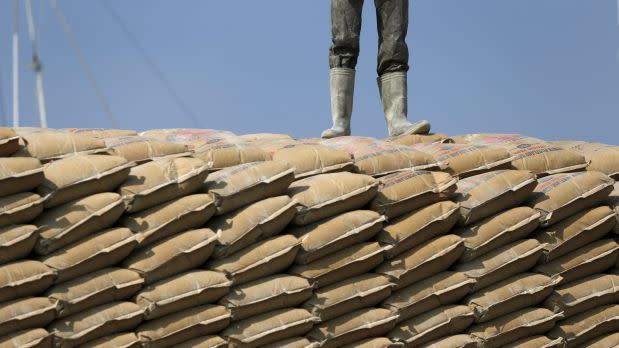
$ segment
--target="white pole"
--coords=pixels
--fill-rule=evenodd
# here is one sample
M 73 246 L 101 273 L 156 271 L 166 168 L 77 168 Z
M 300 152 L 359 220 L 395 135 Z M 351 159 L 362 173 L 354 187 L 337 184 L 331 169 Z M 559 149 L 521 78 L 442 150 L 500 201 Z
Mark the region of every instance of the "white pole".
M 47 128 L 45 99 L 44 94 L 42 71 L 42 68 L 39 56 L 36 32 L 32 10 L 31 0 L 26 0 L 25 2 L 28 26 L 29 36 L 32 44 L 33 58 L 33 68 L 35 72 L 37 101 L 39 110 L 40 126 L 43 128 Z
M 14 26 L 12 42 L 13 44 L 13 111 L 13 127 L 19 127 L 19 42 L 18 38 L 19 22 L 19 9 L 18 11 L 19 4 L 18 0 L 14 0 Z

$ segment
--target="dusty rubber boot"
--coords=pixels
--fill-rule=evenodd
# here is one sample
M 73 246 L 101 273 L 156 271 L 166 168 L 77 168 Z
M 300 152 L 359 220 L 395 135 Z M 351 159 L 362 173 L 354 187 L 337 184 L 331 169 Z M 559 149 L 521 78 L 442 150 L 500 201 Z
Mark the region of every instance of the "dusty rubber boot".
M 355 76 L 355 70 L 348 68 L 332 68 L 330 71 L 330 84 L 331 106 L 332 119 L 333 127 L 322 132 L 321 138 L 334 138 L 334 137 L 350 135 L 350 123 L 352 112 L 354 88 Z
M 407 72 L 393 72 L 384 74 L 377 79 L 381 100 L 383 106 L 384 114 L 390 136 L 396 136 L 412 134 L 425 134 L 429 133 L 431 125 L 428 121 L 424 120 L 412 123 L 407 120 Z

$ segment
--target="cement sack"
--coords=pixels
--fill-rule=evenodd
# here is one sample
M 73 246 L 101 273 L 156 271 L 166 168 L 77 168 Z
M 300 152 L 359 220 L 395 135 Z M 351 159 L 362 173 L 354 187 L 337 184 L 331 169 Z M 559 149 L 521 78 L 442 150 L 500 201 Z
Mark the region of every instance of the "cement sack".
M 125 333 L 119 333 L 106 336 L 97 339 L 86 343 L 80 346 L 80 348 L 141 348 L 140 342 L 137 336 L 132 332 L 127 332 Z
M 296 265 L 290 268 L 289 273 L 301 276 L 309 280 L 311 284 L 319 288 L 336 283 L 345 279 L 368 272 L 382 263 L 384 248 L 380 246 L 378 242 L 367 242 L 351 246 L 317 260 L 305 265 Z
M 316 324 L 312 330 L 306 335 L 310 340 L 319 343 L 320 347 L 331 348 L 337 348 L 368 337 L 382 336 L 393 329 L 398 315 L 386 309 L 378 308 L 365 308 L 347 314 L 323 323 Z
M 475 281 L 467 277 L 462 272 L 456 272 L 444 271 L 424 280 L 420 281 L 393 293 L 390 297 L 383 301 L 381 306 L 398 313 L 398 322 L 402 322 L 442 306 L 458 303 L 464 297 L 471 292 Z
M 240 164 L 270 160 L 271 159 L 268 153 L 257 146 L 237 138 L 203 138 L 191 142 L 186 145 L 194 152 L 192 156 L 201 159 L 209 164 L 210 170 L 214 171 L 229 167 L 235 166 Z
M 108 129 L 106 128 L 65 128 L 60 130 L 69 133 L 88 136 L 101 139 L 114 137 L 131 136 L 136 136 L 137 132 L 133 130 Z
M 619 304 L 613 304 L 595 308 L 578 314 L 566 319 L 559 321 L 555 327 L 547 335 L 553 338 L 563 337 L 567 343 L 565 347 L 581 347 L 586 342 L 602 335 L 619 331 Z
M 24 330 L 0 338 L 0 348 L 47 348 L 52 347 L 52 337 L 45 329 L 40 328 L 36 329 Z
M 127 206 L 127 211 L 131 213 L 138 212 L 150 208 L 170 200 L 188 195 L 199 190 L 208 174 L 206 165 L 203 161 L 193 158 L 176 158 L 174 159 L 163 159 L 147 163 L 131 168 L 130 174 L 126 181 L 119 187 L 118 191 L 126 202 Z
M 44 210 L 43 214 L 39 215 L 32 223 L 38 227 L 39 236 L 34 249 L 38 255 L 47 255 L 70 244 L 78 241 L 102 229 L 110 227 L 120 218 L 124 211 L 124 205 L 120 195 L 110 192 L 96 194 L 70 202 L 54 208 Z
M 469 262 L 489 252 L 505 245 L 525 238 L 538 228 L 541 213 L 531 208 L 522 206 L 510 209 L 486 218 L 476 223 L 460 229 L 453 232 L 464 239 L 465 250 L 460 260 L 462 262 Z
M 536 266 L 534 271 L 540 273 L 553 277 L 561 277 L 563 281 L 559 284 L 564 284 L 598 273 L 600 273 L 614 266 L 617 261 L 619 254 L 619 245 L 611 239 L 603 239 L 587 245 L 545 264 Z
M 542 335 L 536 335 L 528 338 L 524 338 L 509 344 L 505 345 L 505 348 L 565 348 L 565 342 L 563 338 L 552 339 Z
M 483 347 L 492 348 L 501 348 L 520 339 L 542 334 L 548 332 L 562 316 L 552 312 L 544 308 L 527 308 L 503 316 L 488 322 L 472 326 L 467 333 L 480 340 Z
M 0 265 L 5 263 L 24 258 L 30 254 L 34 247 L 38 238 L 38 230 L 36 226 L 32 225 L 10 225 L 12 226 L 0 227 Z
M 147 246 L 166 238 L 170 237 L 187 230 L 201 227 L 212 217 L 215 212 L 215 205 L 211 196 L 207 194 L 195 194 L 182 197 L 133 214 L 123 216 L 119 221 L 119 225 L 129 228 L 138 235 L 140 247 Z
M 291 168 L 295 168 L 295 178 L 298 179 L 314 175 L 334 172 L 349 171 L 353 170 L 353 161 L 349 153 L 344 151 L 317 144 L 299 144 L 297 145 L 290 145 L 275 151 L 272 156 L 273 160 L 280 161 L 287 163 Z
M 56 313 L 56 303 L 45 297 L 29 297 L 2 303 L 0 307 L 0 337 L 26 329 L 45 327 L 54 320 Z
M 290 146 L 307 145 L 316 145 L 320 144 L 321 139 L 314 141 L 306 142 L 293 139 L 263 139 L 261 140 L 252 141 L 251 143 L 259 147 L 264 151 L 268 153 L 271 157 L 279 150 L 286 148 Z M 347 154 L 347 155 L 351 161 L 351 155 Z
M 309 341 L 306 337 L 294 337 L 271 343 L 268 348 L 317 348 L 319 347 L 317 343 Z
M 48 255 L 41 258 L 41 261 L 49 267 L 56 270 L 58 275 L 55 282 L 57 284 L 74 279 L 83 275 L 114 265 L 127 257 L 137 245 L 136 239 L 129 229 L 123 228 L 111 228 L 100 232 Z
M 408 213 L 392 220 L 377 234 L 376 240 L 383 244 L 393 247 L 385 251 L 385 257 L 388 259 L 395 257 L 431 239 L 448 233 L 456 223 L 460 217 L 459 210 L 459 205 L 450 201 L 441 201 Z
M 528 273 L 523 273 L 504 280 L 488 287 L 467 297 L 463 302 L 469 306 L 473 311 L 475 315 L 475 323 L 481 323 L 486 322 L 507 314 L 529 307 L 533 307 L 541 302 L 551 294 L 555 285 L 559 282 L 559 279 L 554 279 L 540 274 Z
M 593 308 L 609 304 L 619 303 L 619 275 L 607 274 L 597 274 L 568 283 L 556 288 L 544 302 L 543 306 L 557 313 L 563 313 L 566 318 L 570 317 Z
M 455 192 L 457 179 L 446 173 L 440 172 L 418 171 L 407 170 L 409 171 L 398 172 L 379 178 L 380 184 L 376 197 L 371 201 L 370 208 L 389 218 L 393 218 L 423 207 L 439 201 L 448 200 L 451 195 Z
M 458 182 L 456 192 L 453 198 L 454 201 L 460 204 L 462 217 L 459 221 L 460 226 L 465 226 L 474 223 L 499 212 L 518 206 L 528 198 L 536 186 L 536 180 L 534 175 L 527 171 L 505 170 L 498 170 L 463 179 Z
M 231 311 L 233 321 L 242 320 L 263 313 L 273 310 L 290 307 L 296 307 L 311 297 L 313 288 L 306 279 L 299 277 L 287 275 L 273 275 L 234 287 L 218 303 L 225 306 Z
M 583 211 L 569 217 L 556 224 L 539 231 L 535 233 L 532 237 L 545 244 L 544 251 L 541 261 L 543 263 L 548 263 L 566 254 L 602 238 L 613 229 L 616 223 L 616 213 L 607 206 L 602 206 Z
M 112 334 L 125 331 L 130 331 L 139 325 L 142 320 L 142 311 L 137 305 L 131 302 L 113 302 L 86 310 L 63 319 L 58 319 L 49 326 L 50 333 L 54 335 L 55 345 L 63 347 L 75 347 L 92 340 Z
M 385 217 L 375 212 L 368 210 L 357 210 L 345 213 L 308 225 L 299 227 L 291 228 L 288 231 L 297 237 L 301 241 L 301 246 L 296 258 L 295 263 L 304 265 L 310 263 L 353 245 L 364 242 L 373 237 L 382 229 Z
M 0 197 L 0 227 L 27 223 L 33 220 L 43 212 L 43 201 L 45 200 L 35 193 L 28 192 L 24 192 L 4 197 Z
M 587 170 L 598 171 L 606 174 L 616 179 L 619 179 L 619 147 L 600 143 L 590 143 L 579 141 L 559 141 L 550 143 L 578 153 L 584 156 L 588 163 Z
M 67 202 L 101 192 L 113 192 L 126 180 L 134 163 L 127 162 L 123 157 L 101 155 L 81 155 L 70 157 L 49 163 L 44 169 L 45 179 L 36 192 L 46 199 L 45 208 L 51 208 Z
M 120 137 L 112 137 L 104 139 L 105 145 L 109 148 L 108 152 L 112 155 L 123 157 L 129 161 L 140 163 L 166 158 L 180 157 L 189 156 L 191 153 L 186 145 L 180 144 L 139 136 L 122 136 Z
M 211 129 L 185 128 L 174 128 L 170 129 L 157 129 L 145 131 L 140 133 L 139 136 L 177 143 L 188 143 L 194 141 L 216 137 L 217 138 L 235 138 L 236 136 L 234 133 L 227 131 Z
M 47 297 L 58 302 L 58 317 L 60 318 L 79 313 L 87 309 L 111 302 L 126 300 L 140 290 L 144 282 L 138 273 L 129 270 L 118 268 L 108 268 L 99 270 L 55 286 L 48 290 L 45 294 Z
M 542 254 L 543 246 L 534 239 L 527 239 L 514 242 L 494 250 L 474 260 L 467 263 L 459 264 L 454 267 L 454 271 L 464 272 L 467 276 L 476 280 L 473 290 L 477 291 L 517 274 L 525 272 L 533 267 L 537 262 Z
M 135 297 L 135 303 L 143 309 L 145 320 L 151 320 L 157 318 L 186 309 L 201 305 L 213 303 L 229 292 L 232 282 L 226 278 L 224 274 L 211 271 L 195 270 L 175 275 L 146 287 L 139 292 Z
M 385 262 L 376 269 L 377 273 L 383 274 L 393 279 L 396 284 L 396 289 L 401 289 L 409 285 L 429 277 L 447 269 L 460 258 L 464 249 L 463 241 L 460 237 L 453 235 L 446 235 L 433 239 L 405 252 L 394 258 Z
M 176 345 L 177 348 L 227 348 L 228 346 L 227 342 L 222 338 L 218 336 L 210 335 L 208 336 L 204 336 L 189 340 L 182 343 Z
M 203 189 L 214 196 L 216 203 L 218 215 L 233 211 L 241 207 L 269 197 L 279 196 L 285 194 L 288 188 L 294 179 L 294 169 L 289 167 L 286 163 L 275 161 L 266 161 L 243 164 L 223 169 L 209 175 L 204 185 Z
M 441 170 L 457 177 L 466 177 L 498 169 L 507 169 L 512 159 L 509 153 L 504 149 L 485 146 L 462 144 L 438 144 L 422 144 L 414 145 L 413 148 L 433 156 L 440 165 Z
M 212 261 L 207 265 L 209 269 L 224 273 L 232 280 L 234 285 L 238 285 L 270 275 L 280 272 L 288 268 L 293 262 L 299 247 L 299 241 L 293 235 L 282 235 L 267 239 L 252 245 L 226 258 Z
M 295 225 L 306 225 L 344 212 L 362 208 L 364 206 L 373 199 L 377 192 L 379 182 L 370 176 L 345 172 L 337 173 L 322 174 L 296 181 L 289 186 L 288 193 L 291 197 L 299 203 L 298 212 L 294 220 Z
M 617 234 L 619 234 L 619 183 L 614 184 L 614 189 L 610 195 L 605 202 L 606 203 L 614 210 L 617 215 L 616 216 L 617 223 L 615 224 L 614 231 Z
M 247 347 L 256 347 L 265 346 L 284 339 L 303 335 L 311 329 L 316 319 L 308 311 L 301 309 L 280 309 L 252 317 L 244 320 L 233 323 L 223 331 L 222 336 L 227 338 L 230 348 Z
M 350 278 L 314 291 L 309 300 L 303 304 L 303 307 L 324 322 L 354 311 L 360 309 L 377 305 L 383 300 L 390 296 L 394 284 L 390 282 L 388 277 L 371 273 L 368 273 Z
M 15 152 L 19 149 L 19 143 L 20 137 L 16 134 L 14 130 L 10 128 L 6 128 L 2 127 L 0 130 L 0 157 L 9 156 Z
M 474 338 L 468 335 L 462 334 L 456 334 L 432 341 L 427 343 L 420 346 L 420 348 L 478 348 L 479 342 Z
M 476 134 L 468 137 L 468 140 L 475 144 L 489 145 L 507 150 L 514 158 L 512 162 L 512 166 L 521 170 L 528 170 L 539 176 L 579 170 L 583 169 L 587 166 L 587 162 L 584 156 L 572 151 L 566 150 L 561 147 L 547 143 L 539 139 L 524 136 L 517 134 Z
M 198 229 L 184 232 L 160 241 L 147 248 L 140 248 L 127 257 L 123 262 L 124 267 L 139 273 L 145 281 L 145 284 L 151 284 L 181 272 L 196 268 L 205 263 L 212 253 L 216 240 L 215 234 L 210 229 Z
M 600 204 L 608 197 L 613 188 L 614 180 L 604 174 L 597 172 L 578 172 L 552 175 L 539 179 L 538 184 L 528 202 L 528 205 L 542 212 L 541 225 L 545 227 L 553 224 L 586 209 Z
M 292 139 L 293 138 L 288 135 L 284 134 L 266 133 L 253 133 L 249 134 L 246 134 L 238 136 L 240 138 L 246 141 L 252 142 L 266 140 L 290 139 Z
M 40 262 L 32 260 L 20 260 L 0 266 L 0 302 L 2 302 L 28 296 L 39 295 L 52 285 L 56 277 L 55 271 Z
M 472 311 L 466 306 L 458 305 L 449 305 L 435 309 L 396 325 L 394 329 L 387 335 L 392 341 L 404 343 L 406 347 L 418 347 L 423 344 L 449 335 L 453 335 L 461 333 L 472 324 L 474 319 Z
M 226 257 L 260 240 L 271 237 L 281 232 L 292 220 L 296 213 L 296 202 L 292 200 L 287 196 L 278 196 L 259 201 L 234 211 L 218 217 L 210 221 L 207 226 L 217 234 L 217 243 L 213 257 L 218 258 Z
M 433 133 L 429 134 L 411 134 L 388 138 L 387 141 L 393 143 L 401 145 L 406 145 L 408 146 L 416 144 L 425 143 L 453 143 L 454 141 L 447 134 L 437 133 Z
M 616 347 L 619 342 L 619 332 L 614 332 L 616 333 L 612 333 L 600 336 L 583 344 L 583 347 L 590 348 L 612 348 Z
M 37 132 L 31 133 L 28 132 L 20 134 L 20 148 L 11 156 L 15 157 L 33 157 L 45 162 L 55 160 L 80 154 L 85 154 L 102 153 L 108 150 L 106 144 L 103 140 L 87 136 L 57 132 Z
M 144 323 L 135 330 L 144 348 L 153 348 L 176 347 L 181 343 L 200 336 L 214 334 L 228 327 L 230 320 L 230 313 L 224 306 L 204 305 L 195 307 Z
M 25 157 L 19 158 L 4 158 L 0 157 L 0 196 L 6 196 L 22 192 L 31 191 L 42 183 L 44 178 L 42 163 L 38 159 Z

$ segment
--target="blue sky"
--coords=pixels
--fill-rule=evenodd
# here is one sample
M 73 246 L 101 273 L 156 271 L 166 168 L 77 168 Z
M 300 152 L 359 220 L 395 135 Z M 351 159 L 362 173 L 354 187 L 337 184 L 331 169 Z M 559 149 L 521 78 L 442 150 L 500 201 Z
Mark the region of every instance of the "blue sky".
M 135 0 L 58 0 L 59 5 L 69 21 L 121 128 L 142 130 L 155 128 L 192 127 L 193 123 L 173 101 L 99 1 L 106 1 L 120 14 L 188 106 L 199 118 L 200 127 L 230 130 L 239 134 L 254 132 L 284 132 L 300 137 L 316 136 L 330 124 L 327 51 L 330 44 L 329 0 L 226 0 L 179 0 L 175 1 Z M 619 34 L 617 0 L 412 0 L 408 41 L 411 51 L 409 119 L 422 118 L 432 120 L 435 131 L 456 134 L 475 132 L 517 132 L 548 139 L 579 139 L 619 144 Z M 47 0 L 33 0 L 44 70 L 50 127 L 107 127 L 111 125 L 79 65 Z M 352 129 L 355 134 L 381 137 L 387 135 L 375 81 L 377 32 L 373 1 L 365 1 L 361 56 L 359 60 Z M 10 114 L 12 0 L 0 1 L 0 75 L 5 107 Z M 30 52 L 22 6 L 22 72 L 22 125 L 38 126 L 33 74 L 28 68 Z

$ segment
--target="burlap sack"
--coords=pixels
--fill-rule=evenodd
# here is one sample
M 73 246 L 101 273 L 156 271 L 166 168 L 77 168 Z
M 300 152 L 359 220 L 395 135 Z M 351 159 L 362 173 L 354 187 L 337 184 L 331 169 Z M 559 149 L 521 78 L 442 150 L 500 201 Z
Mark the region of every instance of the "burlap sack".
M 58 284 L 115 264 L 126 258 L 137 245 L 136 239 L 129 229 L 123 228 L 111 228 L 90 236 L 46 256 L 41 258 L 42 262 L 48 266 L 56 270 L 58 274 L 55 283 Z
M 283 271 L 292 264 L 299 248 L 299 241 L 293 235 L 282 235 L 267 239 L 252 245 L 226 258 L 210 261 L 206 268 L 225 273 L 232 280 L 234 285 L 238 285 L 273 274 Z
M 562 277 L 561 285 L 598 273 L 600 273 L 614 266 L 617 261 L 619 254 L 619 245 L 611 239 L 604 239 L 592 243 L 569 253 L 545 264 L 536 266 L 534 271 L 540 273 L 553 277 Z
M 55 271 L 40 262 L 32 260 L 20 260 L 0 266 L 0 302 L 11 300 L 22 297 L 31 296 L 40 294 L 53 284 L 56 275 Z
M 451 139 L 448 135 L 440 133 L 433 133 L 429 134 L 411 134 L 394 137 L 388 138 L 386 141 L 401 145 L 406 145 L 408 146 L 421 143 L 453 143 L 453 139 Z
M 612 333 L 600 336 L 583 344 L 583 347 L 590 348 L 611 348 L 616 346 L 619 341 L 619 332 L 614 332 L 616 333 Z
M 407 170 L 402 172 L 395 173 L 379 178 L 380 184 L 376 197 L 371 201 L 370 208 L 390 218 L 396 217 L 439 201 L 443 201 L 448 199 L 455 192 L 457 179 L 446 173 L 440 172 L 418 171 Z
M 55 160 L 80 154 L 85 154 L 102 153 L 107 151 L 106 144 L 103 140 L 88 136 L 58 132 L 25 132 L 20 134 L 20 148 L 11 156 L 18 157 L 33 157 L 45 162 Z
M 286 163 L 278 161 L 268 161 L 243 164 L 221 170 L 209 175 L 204 184 L 203 190 L 207 191 L 215 197 L 218 215 L 230 212 L 241 207 L 266 198 L 286 194 L 287 189 L 294 179 L 294 169 L 289 167 Z
M 223 331 L 222 336 L 228 339 L 228 346 L 232 348 L 245 347 L 249 348 L 265 346 L 284 339 L 303 335 L 311 329 L 316 319 L 308 311 L 301 309 L 279 309 L 252 317 L 244 320 L 233 323 Z
M 243 140 L 251 142 L 265 140 L 291 139 L 293 138 L 288 135 L 284 134 L 266 133 L 250 133 L 252 134 L 248 134 L 240 135 L 239 138 L 243 139 Z
M 569 217 L 562 221 L 543 230 L 536 232 L 532 237 L 545 244 L 543 256 L 539 262 L 546 263 L 597 240 L 603 238 L 616 225 L 616 213 L 607 206 L 602 206 L 583 211 Z
M 174 236 L 169 237 L 158 242 L 147 248 L 142 248 L 137 250 L 127 257 L 123 262 L 123 266 L 131 270 L 138 272 L 145 281 L 145 284 L 151 284 L 165 278 L 200 266 L 209 258 L 213 251 L 216 240 L 216 235 L 209 229 L 198 229 L 184 232 Z
M 431 276 L 436 274 L 449 268 L 455 261 L 459 259 L 464 249 L 463 241 L 460 237 L 449 234 L 433 239 L 405 252 L 394 258 L 385 262 L 376 269 L 377 273 L 383 274 L 393 279 L 396 284 L 396 289 L 400 289 Z
M 141 211 L 173 199 L 185 196 L 199 190 L 208 174 L 206 165 L 203 161 L 193 158 L 175 158 L 158 160 L 144 164 L 131 168 L 130 174 L 126 181 L 119 187 L 118 191 L 123 197 L 127 205 L 127 211 L 132 213 Z
M 590 170 L 602 172 L 616 179 L 619 179 L 619 147 L 600 143 L 590 143 L 579 141 L 557 141 L 550 143 L 578 153 L 584 156 L 588 163 L 587 170 Z
M 0 338 L 0 348 L 47 348 L 52 347 L 52 337 L 45 329 L 39 328 L 37 329 L 23 330 Z
M 235 287 L 218 302 L 231 310 L 233 321 L 242 320 L 268 311 L 277 309 L 297 306 L 311 297 L 312 293 L 312 287 L 307 280 L 303 278 L 289 275 L 273 275 L 249 282 Z
M 605 203 L 606 203 L 614 210 L 617 215 L 616 216 L 617 223 L 615 224 L 614 231 L 617 234 L 619 234 L 619 183 L 614 184 L 614 189 L 611 193 L 610 196 L 606 199 Z
M 432 155 L 439 164 L 442 170 L 454 176 L 462 177 L 466 177 L 478 174 L 492 170 L 508 168 L 512 158 L 508 152 L 504 149 L 485 146 L 462 144 L 444 144 L 436 143 L 434 144 L 422 144 L 414 145 L 413 148 Z
M 293 199 L 299 202 L 298 213 L 293 222 L 298 225 L 306 225 L 344 212 L 361 208 L 374 198 L 377 192 L 379 182 L 370 176 L 345 172 L 337 173 L 322 174 L 296 181 L 290 185 L 288 193 Z
M 528 202 L 528 205 L 542 212 L 541 225 L 545 227 L 553 224 L 583 210 L 600 204 L 603 200 L 607 198 L 613 189 L 614 180 L 604 174 L 597 172 L 580 172 L 576 173 L 568 173 L 552 175 L 539 179 L 538 184 Z
M 301 241 L 301 247 L 295 260 L 297 264 L 307 264 L 352 245 L 364 242 L 371 238 L 379 232 L 383 226 L 384 217 L 375 212 L 368 210 L 357 210 L 349 212 L 308 225 L 289 229 L 289 232 L 296 236 Z
M 12 128 L 8 128 L 0 127 L 0 157 L 9 156 L 15 152 L 19 149 L 19 137 Z
M 226 257 L 248 246 L 257 241 L 279 234 L 292 220 L 296 213 L 296 202 L 292 200 L 287 196 L 279 196 L 265 199 L 234 211 L 217 217 L 209 222 L 207 226 L 217 234 L 217 244 L 212 258 L 221 258 Z
M 408 347 L 416 347 L 439 338 L 460 333 L 473 323 L 474 318 L 473 313 L 467 306 L 457 305 L 449 305 L 435 309 L 396 325 L 394 329 L 387 335 L 391 340 L 404 343 Z
M 128 332 L 126 333 L 119 333 L 106 336 L 90 341 L 85 344 L 80 345 L 80 348 L 141 348 L 141 344 L 138 337 L 132 332 Z
M 464 272 L 467 276 L 476 280 L 473 290 L 477 291 L 517 274 L 525 272 L 534 266 L 541 256 L 543 245 L 533 239 L 526 239 L 520 241 L 514 242 L 494 250 L 470 262 L 456 265 L 453 270 Z
M 0 227 L 27 223 L 33 220 L 43 212 L 43 201 L 45 200 L 35 193 L 28 192 L 24 192 L 4 197 L 0 197 Z
M 349 153 L 344 151 L 317 144 L 300 144 L 298 145 L 291 145 L 275 151 L 272 156 L 273 160 L 281 161 L 287 163 L 291 168 L 295 168 L 295 178 L 298 179 L 314 175 L 334 172 L 349 171 L 353 169 L 353 161 Z
M 557 313 L 563 313 L 566 318 L 570 317 L 593 308 L 609 304 L 619 303 L 619 275 L 607 274 L 597 274 L 568 283 L 556 288 L 544 302 L 543 306 Z
M 190 155 L 191 153 L 185 145 L 141 136 L 121 136 L 119 137 L 111 137 L 103 139 L 105 141 L 105 145 L 109 148 L 108 152 L 112 155 L 119 156 L 133 162 L 141 163 L 164 158 L 181 157 Z
M 49 163 L 44 169 L 45 179 L 36 192 L 46 199 L 45 204 L 46 208 L 54 207 L 67 202 L 101 192 L 112 192 L 126 180 L 134 163 L 128 162 L 123 157 L 100 155 L 81 155 L 70 157 Z
M 359 309 L 375 306 L 383 300 L 390 296 L 394 284 L 390 282 L 388 277 L 371 273 L 367 273 L 347 279 L 331 285 L 322 288 L 315 291 L 309 300 L 303 304 L 303 307 L 324 322 Z
M 559 281 L 559 279 L 554 279 L 540 274 L 528 273 L 523 273 L 494 284 L 486 288 L 467 297 L 463 302 L 469 306 L 473 311 L 475 315 L 475 323 L 481 323 L 486 322 L 527 307 L 532 307 L 541 302 L 552 293 L 554 287 Z
M 454 233 L 460 236 L 464 239 L 465 250 L 460 260 L 462 262 L 469 262 L 489 252 L 512 242 L 525 238 L 535 230 L 539 225 L 539 219 L 542 214 L 531 208 L 522 206 L 510 209 L 494 215 L 480 221 L 472 225 L 456 230 Z
M 545 336 L 541 335 L 535 335 L 535 336 L 524 338 L 508 344 L 503 347 L 508 348 L 565 348 L 565 342 L 563 338 L 551 339 Z
M 34 249 L 38 255 L 47 255 L 70 244 L 78 241 L 100 230 L 111 226 L 120 218 L 124 211 L 124 205 L 120 195 L 110 192 L 100 193 L 73 201 L 51 209 L 47 209 L 31 223 L 39 228 L 39 236 Z
M 33 328 L 44 327 L 54 320 L 56 313 L 56 303 L 45 297 L 29 297 L 2 303 L 0 307 L 0 337 L 23 330 Z
M 609 333 L 616 333 L 619 329 L 619 304 L 613 304 L 595 308 L 575 315 L 569 318 L 559 321 L 553 329 L 547 335 L 553 338 L 563 337 L 566 342 L 566 347 L 582 347 L 582 344 L 599 336 Z
M 66 347 L 76 347 L 82 344 L 104 336 L 124 331 L 132 330 L 139 325 L 142 320 L 142 310 L 135 304 L 131 302 L 113 302 L 89 309 L 65 318 L 54 321 L 49 327 L 50 333 L 54 335 L 54 340 L 57 346 Z
M 432 341 L 427 343 L 420 346 L 420 348 L 479 348 L 479 341 L 469 335 L 461 334 L 456 334 Z
M 551 329 L 562 316 L 552 312 L 544 308 L 527 308 L 503 316 L 488 322 L 472 326 L 467 332 L 472 336 L 480 340 L 483 347 L 494 348 L 499 348 L 520 339 L 537 335 L 543 334 Z
M 309 339 L 320 344 L 320 347 L 335 348 L 369 337 L 374 337 L 386 334 L 393 329 L 398 315 L 386 309 L 378 308 L 365 308 L 347 314 L 323 323 L 316 324 L 312 330 L 306 335 Z
M 445 271 L 413 284 L 395 292 L 388 298 L 382 302 L 382 307 L 386 308 L 398 313 L 398 323 L 407 320 L 439 307 L 459 302 L 463 298 L 471 292 L 475 281 L 467 277 L 462 272 L 453 272 Z
M 42 183 L 44 178 L 43 168 L 39 160 L 35 158 L 29 158 L 25 157 L 17 158 L 0 158 L 0 196 L 6 196 L 22 192 L 30 191 Z
M 138 273 L 129 270 L 118 268 L 106 268 L 57 285 L 46 291 L 45 295 L 49 298 L 58 302 L 58 317 L 60 318 L 79 313 L 87 309 L 111 302 L 125 300 L 140 290 L 144 282 Z
M 385 248 L 380 246 L 378 242 L 367 242 L 351 246 L 317 260 L 305 265 L 296 265 L 290 268 L 289 273 L 298 275 L 307 279 L 315 286 L 319 288 L 335 283 L 348 278 L 368 272 L 383 262 L 383 253 Z
M 200 336 L 214 334 L 228 327 L 230 320 L 230 313 L 225 307 L 212 305 L 203 305 L 184 310 L 152 321 L 148 321 L 137 328 L 135 331 L 141 342 L 143 347 L 150 348 L 176 347 L 181 343 Z
M 33 249 L 38 238 L 38 230 L 36 226 L 32 225 L 10 225 L 12 226 L 0 227 L 0 264 L 2 264 L 23 258 L 25 258 Z
M 135 303 L 144 310 L 144 319 L 149 320 L 157 318 L 186 309 L 205 304 L 213 303 L 226 294 L 229 290 L 232 282 L 226 278 L 224 274 L 211 271 L 195 270 L 173 276 L 146 287 L 139 292 L 135 297 Z
M 383 244 L 392 246 L 392 248 L 385 251 L 385 258 L 390 259 L 407 251 L 431 239 L 439 236 L 448 233 L 458 220 L 460 216 L 459 211 L 459 205 L 450 201 L 445 201 L 432 204 L 428 206 L 411 212 L 390 221 L 376 236 L 376 240 Z
M 198 228 L 206 223 L 213 215 L 215 211 L 214 201 L 210 195 L 206 194 L 195 194 L 193 195 L 185 196 L 130 215 L 123 216 L 119 221 L 119 225 L 126 227 L 130 229 L 139 236 L 140 247 L 146 246 L 186 230 Z
M 157 129 L 145 131 L 140 133 L 139 136 L 150 138 L 176 143 L 187 143 L 203 139 L 207 139 L 215 137 L 220 138 L 232 138 L 237 136 L 234 133 L 227 131 L 211 129 L 181 128 L 174 128 L 170 129 Z
M 218 336 L 210 335 L 208 336 L 204 336 L 189 340 L 182 343 L 176 345 L 177 348 L 227 348 L 228 346 L 227 342 L 222 338 Z
M 101 139 L 113 137 L 132 136 L 136 136 L 137 132 L 133 130 L 107 129 L 108 128 L 65 128 L 60 130 L 64 132 L 82 135 L 88 136 Z
M 457 190 L 452 200 L 460 204 L 462 218 L 458 221 L 461 226 L 468 225 L 500 212 L 507 209 L 518 206 L 528 198 L 536 186 L 536 180 L 534 175 L 527 171 L 505 170 L 499 170 L 477 175 L 460 180 L 457 185 Z
M 257 146 L 236 137 L 224 137 L 214 136 L 193 141 L 187 144 L 190 149 L 194 151 L 192 156 L 201 159 L 209 164 L 209 168 L 213 171 L 246 163 L 271 160 L 269 154 Z

